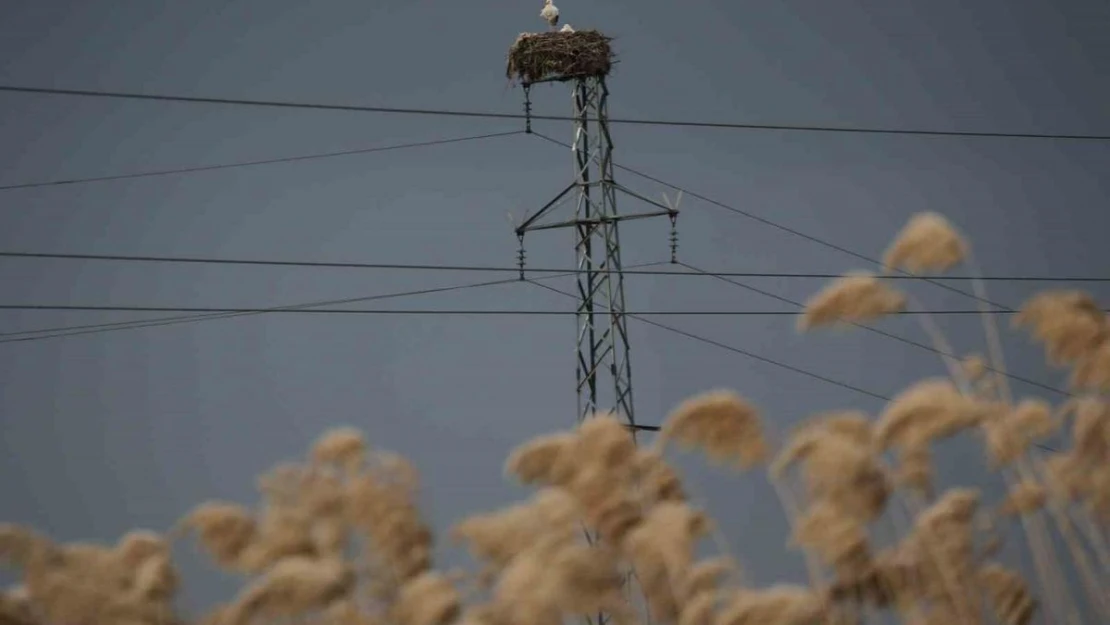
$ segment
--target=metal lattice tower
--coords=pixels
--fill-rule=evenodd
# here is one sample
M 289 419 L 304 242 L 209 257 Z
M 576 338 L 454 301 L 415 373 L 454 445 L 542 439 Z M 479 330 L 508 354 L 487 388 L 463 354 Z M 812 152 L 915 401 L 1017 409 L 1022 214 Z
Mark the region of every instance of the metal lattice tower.
M 578 307 L 577 366 L 578 422 L 596 413 L 611 411 L 623 416 L 636 433 L 637 425 L 634 412 L 631 368 L 619 231 L 620 221 L 668 216 L 672 225 L 672 260 L 677 209 L 651 200 L 627 189 L 613 180 L 613 147 L 608 118 L 608 91 L 604 75 L 591 75 L 548 79 L 572 84 L 574 131 L 573 151 L 575 180 L 542 208 L 526 218 L 516 231 L 521 247 L 520 263 L 523 276 L 523 237 L 528 231 L 573 228 L 575 232 Z M 618 191 L 651 205 L 656 211 L 620 215 L 617 210 Z M 548 221 L 560 205 L 571 198 L 575 206 L 573 219 L 560 221 Z M 530 84 L 524 84 L 526 98 L 530 97 Z M 529 98 L 525 110 L 531 110 Z

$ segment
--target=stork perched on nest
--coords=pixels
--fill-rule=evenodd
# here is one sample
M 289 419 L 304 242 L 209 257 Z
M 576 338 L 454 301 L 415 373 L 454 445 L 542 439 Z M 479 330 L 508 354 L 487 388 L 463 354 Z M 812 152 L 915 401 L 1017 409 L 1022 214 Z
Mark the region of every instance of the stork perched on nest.
M 552 31 L 554 31 L 559 19 L 559 9 L 553 4 L 553 0 L 545 0 L 545 5 L 540 14 L 541 18 L 547 21 Z
M 559 31 L 559 32 L 566 33 L 574 33 L 575 31 L 571 26 L 570 24 L 565 23 Z

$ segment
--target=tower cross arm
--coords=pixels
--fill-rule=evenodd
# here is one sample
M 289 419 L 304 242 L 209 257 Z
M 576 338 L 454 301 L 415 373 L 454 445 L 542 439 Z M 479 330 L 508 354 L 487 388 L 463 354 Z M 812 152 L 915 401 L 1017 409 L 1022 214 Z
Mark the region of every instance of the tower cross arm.
M 610 184 L 616 189 L 630 196 L 660 209 L 664 212 L 660 213 L 653 213 L 649 216 L 663 215 L 674 216 L 680 213 L 678 209 L 664 204 L 649 198 L 629 189 L 623 185 L 614 181 L 610 181 Z
M 516 229 L 516 234 L 519 236 L 529 231 L 543 229 L 542 227 L 537 227 L 536 222 L 544 216 L 552 211 L 557 204 L 569 193 L 578 187 L 578 183 L 571 183 L 563 190 L 540 209 L 523 221 Z
M 672 210 L 667 210 L 642 213 L 611 215 L 602 215 L 586 218 L 576 218 L 559 222 L 534 225 L 527 227 L 522 226 L 517 232 L 533 231 L 606 224 L 613 224 L 625 221 L 655 217 L 668 216 L 676 213 Z

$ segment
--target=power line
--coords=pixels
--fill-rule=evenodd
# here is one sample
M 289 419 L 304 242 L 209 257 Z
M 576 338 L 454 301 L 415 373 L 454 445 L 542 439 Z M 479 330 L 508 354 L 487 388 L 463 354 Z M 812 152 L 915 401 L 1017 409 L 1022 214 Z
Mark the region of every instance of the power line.
M 276 307 L 235 310 L 230 310 L 209 314 L 191 315 L 113 323 L 34 330 L 0 334 L 0 343 L 33 341 L 122 330 L 190 323 L 250 315 L 309 310 L 322 307 L 399 298 L 471 289 L 520 282 L 514 278 L 465 284 L 351 298 L 324 300 Z
M 0 185 L 0 191 L 9 190 L 45 187 L 161 176 L 203 172 L 264 165 L 322 159 L 432 146 L 442 145 L 522 134 L 523 131 L 518 130 L 425 141 L 313 154 L 257 160 L 208 165 L 92 177 Z
M 758 222 L 879 266 L 883 266 L 882 262 L 844 247 L 805 233 L 732 206 L 626 166 L 615 163 L 615 167 L 665 186 Z M 1014 310 L 940 282 L 937 278 L 916 276 L 900 270 L 900 275 L 907 279 L 917 279 L 988 304 L 996 308 L 989 313 L 1013 314 Z M 940 353 L 932 347 L 868 326 L 859 325 L 868 331 L 886 336 L 892 339 Z M 1071 395 L 1065 391 L 1025 378 L 1002 372 L 1009 377 L 1059 394 Z M 769 292 L 725 279 L 742 287 L 792 305 L 801 306 L 801 304 L 778 296 Z M 533 133 L 540 138 L 552 143 L 566 147 L 564 143 L 539 133 Z M 931 314 L 949 314 L 939 311 L 927 311 Z M 979 315 L 984 311 L 974 311 Z
M 514 283 L 519 283 L 520 279 L 505 279 L 499 280 L 424 289 L 379 295 L 332 300 L 324 300 L 277 307 L 253 309 L 231 312 L 197 314 L 96 324 L 87 324 L 0 333 L 0 343 L 32 341 L 141 328 L 199 322 L 250 315 L 314 309 L 326 306 L 390 299 L 438 293 Z M 630 266 L 630 270 L 664 264 L 657 262 L 639 264 Z M 541 280 L 564 277 L 572 273 L 556 274 L 536 279 Z
M 735 286 L 800 308 L 804 308 L 804 304 L 759 288 L 737 281 L 721 275 L 706 271 L 685 263 L 678 263 L 691 270 Z M 850 324 L 865 331 L 934 353 L 942 356 L 959 357 L 954 354 L 948 354 L 933 346 L 923 343 L 861 323 Z M 987 369 L 993 372 L 1001 374 L 1011 379 L 1018 381 L 1055 393 L 1069 397 L 1071 393 L 1049 385 L 988 366 Z
M 334 309 L 282 310 L 260 307 L 195 307 L 171 306 L 20 304 L 0 304 L 0 310 L 24 311 L 139 312 L 226 313 L 256 313 L 263 312 L 286 313 L 327 314 L 405 315 L 510 316 L 571 316 L 579 314 L 575 311 L 512 309 Z M 716 310 L 715 310 L 647 310 L 635 312 L 640 315 L 668 316 L 801 316 L 803 311 Z M 909 310 L 891 313 L 891 316 L 942 315 L 979 315 L 979 310 L 937 310 L 923 311 Z M 1017 311 L 991 311 L 995 314 L 1011 314 Z M 508 279 L 498 283 L 516 283 L 519 279 Z
M 315 110 L 359 112 L 496 119 L 527 119 L 549 121 L 573 121 L 570 116 L 541 115 L 480 111 L 471 111 L 437 108 L 407 108 L 234 98 L 203 97 L 95 90 L 62 89 L 5 85 L 0 85 L 0 92 L 49 95 L 58 95 L 169 102 Z M 1040 139 L 1102 141 L 1110 140 L 1110 135 L 959 131 L 826 126 L 822 125 L 797 125 L 624 118 L 610 118 L 608 122 L 644 126 L 691 127 L 721 129 L 763 130 L 886 135 Z
M 188 256 L 170 256 L 26 252 L 0 251 L 0 258 L 47 259 L 134 262 L 181 264 L 200 264 L 364 269 L 383 270 L 415 270 L 505 273 L 520 273 L 520 267 L 484 265 L 446 264 L 421 264 L 308 261 L 289 261 L 265 259 L 243 259 Z M 714 271 L 705 273 L 720 276 L 749 278 L 836 279 L 844 274 L 815 272 L 760 272 Z M 988 276 L 980 278 L 985 281 L 1014 282 L 1074 282 L 1103 283 L 1110 282 L 1110 277 L 1082 276 L 1020 276 Z M 876 277 L 894 280 L 947 280 L 964 281 L 974 279 L 968 276 L 881 275 Z M 646 270 L 624 270 L 625 275 L 672 276 L 698 276 L 684 270 Z M 581 270 L 567 268 L 525 267 L 525 274 L 539 274 L 556 273 L 573 275 Z
M 880 267 L 885 266 L 881 261 L 820 238 L 735 207 L 629 167 L 614 163 L 615 167 L 706 202 L 718 207 L 833 250 L 849 255 Z M 953 287 L 943 283 L 936 279 L 918 277 L 922 281 L 934 285 L 946 290 L 982 302 L 1000 310 L 1009 308 L 974 294 Z M 534 131 L 534 135 L 546 141 L 568 148 L 568 144 Z M 897 268 L 898 273 L 908 277 L 913 275 Z
M 792 365 L 713 339 L 655 321 L 641 317 L 633 313 L 625 313 L 628 317 L 669 332 L 743 356 L 782 369 L 876 399 L 886 402 L 892 401 L 891 397 L 831 378 L 806 369 Z M 544 284 L 529 280 L 533 284 L 542 288 L 570 298 L 575 298 L 574 295 Z M 1058 451 L 1051 447 L 1035 442 L 1034 446 L 1046 451 L 1053 452 Z
M 790 371 L 884 401 L 890 401 L 889 397 L 797 367 L 733 346 L 642 317 L 634 313 L 625 313 L 628 317 L 664 330 L 701 342 L 705 343 Z M 548 285 L 528 280 L 533 284 L 542 288 L 573 299 L 574 295 Z

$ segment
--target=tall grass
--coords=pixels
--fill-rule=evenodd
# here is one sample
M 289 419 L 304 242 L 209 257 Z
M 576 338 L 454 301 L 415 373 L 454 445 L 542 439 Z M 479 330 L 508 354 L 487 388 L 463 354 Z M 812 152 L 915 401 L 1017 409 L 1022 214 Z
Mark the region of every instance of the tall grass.
M 306 623 L 341 625 L 556 625 L 571 617 L 604 613 L 615 625 L 825 625 L 872 622 L 957 625 L 1110 622 L 1110 360 L 1110 323 L 1088 295 L 1070 291 L 1048 291 L 1030 298 L 1014 321 L 1044 347 L 1047 361 L 1070 370 L 1074 396 L 1056 407 L 1038 398 L 1012 398 L 994 316 L 983 313 L 988 355 L 956 353 L 935 320 L 921 314 L 922 330 L 941 354 L 946 376 L 917 381 L 875 415 L 849 411 L 815 414 L 772 446 L 759 409 L 737 393 L 717 389 L 689 399 L 672 410 L 653 446 L 637 447 L 618 415 L 598 414 L 574 428 L 522 443 L 506 461 L 506 476 L 536 489 L 530 500 L 460 520 L 447 538 L 466 545 L 475 563 L 472 571 L 436 571 L 432 559 L 433 536 L 415 504 L 419 474 L 403 457 L 369 447 L 357 429 L 325 432 L 303 460 L 278 466 L 259 480 L 261 503 L 255 508 L 218 500 L 200 504 L 165 533 L 131 532 L 112 545 L 56 542 L 28 527 L 0 525 L 0 557 L 21 571 L 23 584 L 0 595 L 0 623 L 7 625 L 160 625 L 185 622 L 173 609 L 179 578 L 169 552 L 172 541 L 193 539 L 218 566 L 243 576 L 244 586 L 235 598 L 196 621 L 203 624 Z M 711 518 L 688 498 L 689 487 L 665 457 L 671 446 L 700 450 L 709 461 L 743 472 L 764 468 L 791 522 L 793 547 L 804 551 L 809 579 L 803 584 L 750 587 Z M 943 217 L 932 213 L 915 216 L 893 241 L 876 273 L 851 272 L 812 297 L 798 326 L 804 331 L 870 322 L 916 305 L 881 272 L 943 272 L 972 263 L 970 246 Z M 955 436 L 972 436 L 1008 487 L 1000 500 L 987 502 L 977 488 L 937 484 L 933 447 Z M 1027 549 L 1034 565 L 1028 579 L 1000 557 L 1005 540 Z M 695 549 L 705 539 L 716 540 L 718 554 L 698 560 Z M 1045 453 L 1039 441 L 1066 441 L 1060 451 Z M 599 538 L 587 542 L 582 525 Z M 878 540 L 889 529 L 896 539 Z

